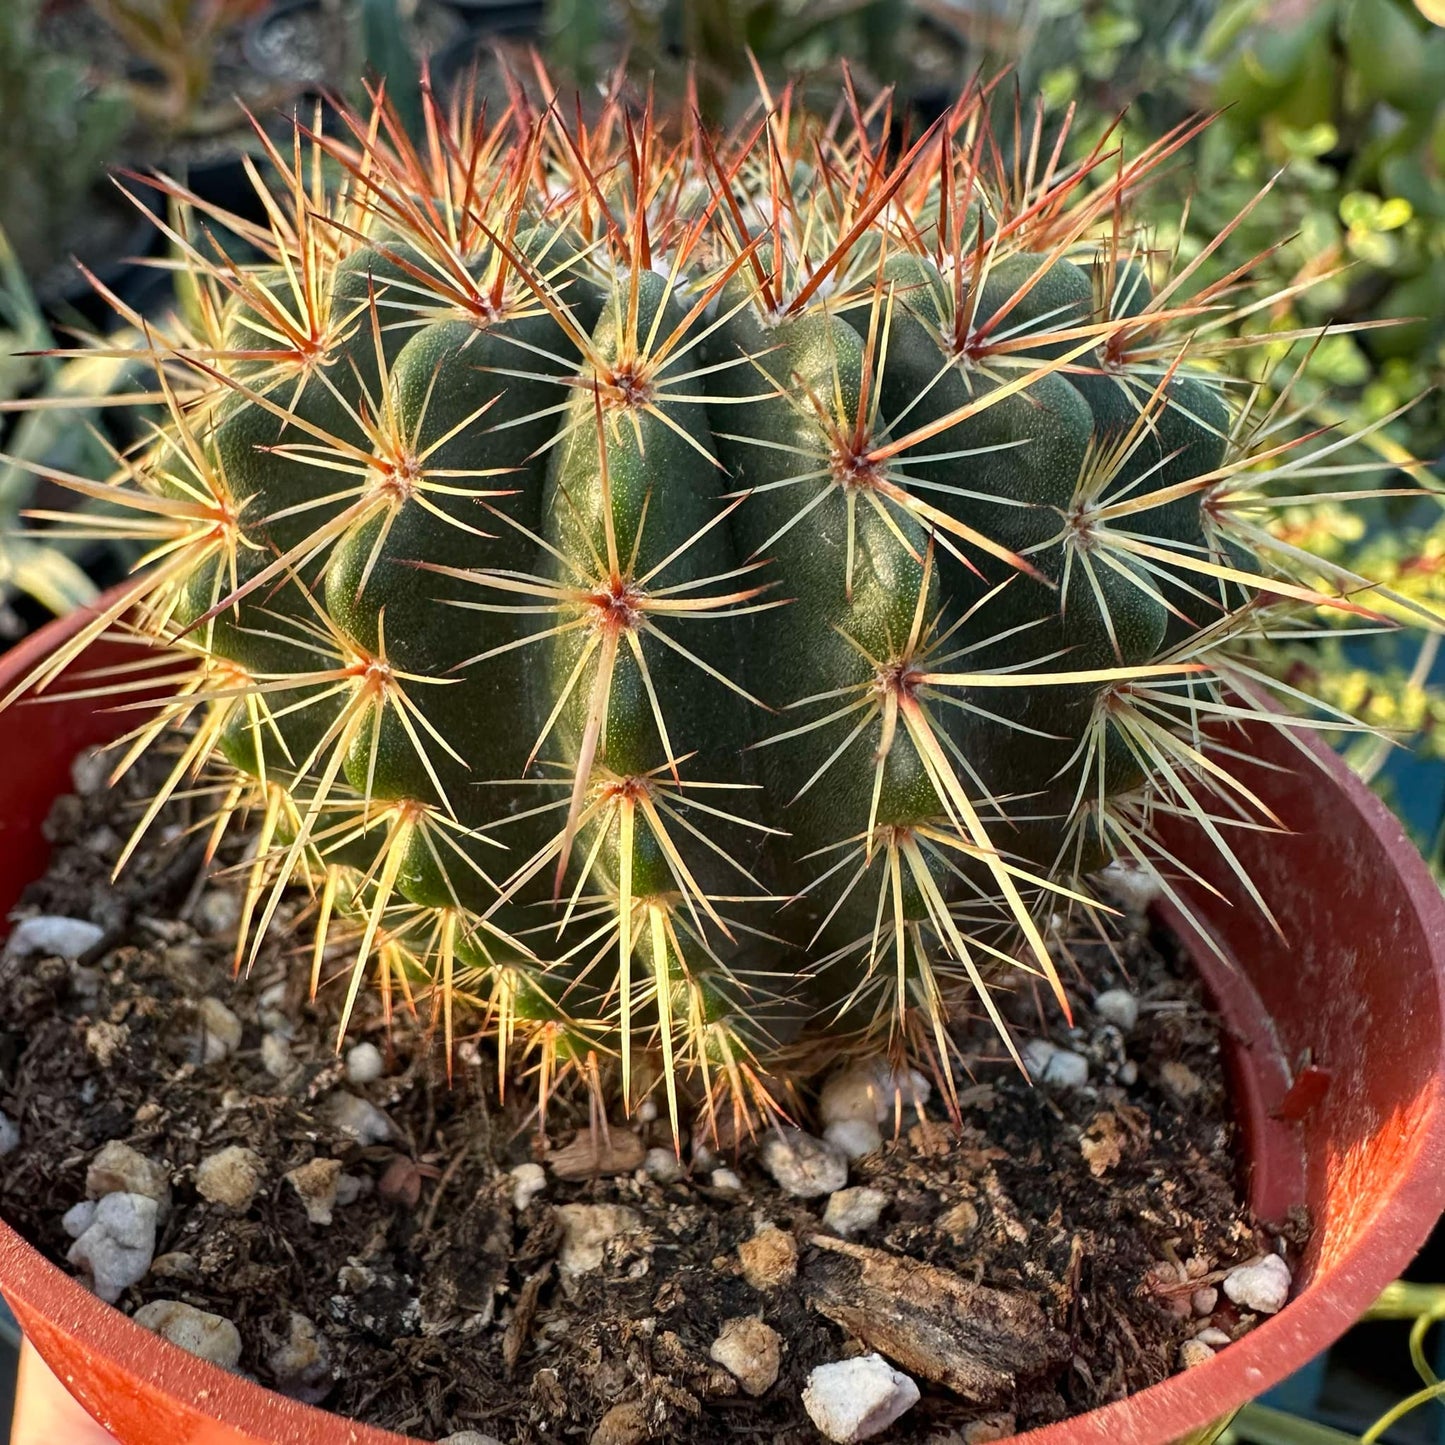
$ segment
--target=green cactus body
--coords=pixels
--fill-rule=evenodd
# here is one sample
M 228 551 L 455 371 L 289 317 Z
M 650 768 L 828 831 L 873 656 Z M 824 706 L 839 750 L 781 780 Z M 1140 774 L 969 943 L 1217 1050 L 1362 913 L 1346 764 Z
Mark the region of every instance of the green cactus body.
M 173 350 L 197 380 L 136 477 L 171 540 L 157 575 L 139 589 L 149 633 L 194 655 L 198 679 L 155 728 L 202 723 L 187 761 L 225 758 L 231 809 L 264 804 L 263 844 L 247 899 L 252 933 L 266 926 L 286 885 L 312 888 L 326 929 L 353 930 L 352 999 L 372 966 L 410 998 L 431 998 L 451 1034 L 460 1005 L 508 1050 L 539 1050 L 544 1081 L 615 1058 L 629 1103 L 646 1053 L 678 1119 L 681 1080 L 746 1112 L 776 1108 L 781 1045 L 815 1049 L 828 1030 L 950 1072 L 949 1020 L 980 1007 L 1006 1032 L 991 993 L 1019 966 L 1056 982 L 1046 920 L 1087 900 L 1087 873 L 1113 858 L 1147 866 L 1150 808 L 1210 819 L 1249 800 L 1200 749 L 1204 723 L 1228 712 L 1231 647 L 1268 605 L 1327 606 L 1274 550 L 1253 556 L 1226 503 L 1243 476 L 1236 421 L 1136 256 L 1119 254 L 1118 202 L 1134 175 L 1046 177 L 1024 198 L 989 192 L 959 146 L 921 145 L 894 164 L 861 136 L 775 118 L 767 140 L 661 147 L 612 103 L 603 122 L 575 132 L 516 110 L 490 131 L 455 117 L 432 157 L 326 142 L 351 177 L 323 246 L 311 238 L 316 197 L 288 178 L 307 214 L 278 219 L 272 259 L 237 281 L 196 263 L 215 335 Z M 982 120 L 975 97 L 948 119 L 950 135 Z M 317 316 L 309 343 L 287 317 Z

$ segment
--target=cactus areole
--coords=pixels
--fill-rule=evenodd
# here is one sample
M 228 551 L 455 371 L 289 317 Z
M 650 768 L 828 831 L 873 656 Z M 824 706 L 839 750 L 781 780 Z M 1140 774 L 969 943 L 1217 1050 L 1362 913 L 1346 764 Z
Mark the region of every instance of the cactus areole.
M 907 1057 L 952 1088 L 957 1018 L 985 1012 L 1012 1044 L 993 993 L 1032 974 L 1064 1002 L 1050 936 L 1095 903 L 1089 878 L 1109 862 L 1171 875 L 1153 826 L 1163 814 L 1203 831 L 1262 909 L 1230 846 L 1231 830 L 1273 826 L 1273 814 L 1230 770 L 1229 728 L 1261 713 L 1259 640 L 1338 608 L 1375 623 L 1394 600 L 1295 548 L 1269 524 L 1272 506 L 1339 492 L 1343 438 L 1302 434 L 1286 388 L 1261 397 L 1219 367 L 1247 301 L 1231 276 L 1207 286 L 1130 224 L 1128 200 L 1194 133 L 1185 126 L 1131 158 L 1106 143 L 1072 164 L 1040 126 L 994 136 L 987 87 L 975 88 L 914 144 L 890 148 L 884 101 L 867 109 L 846 86 L 836 114 L 819 120 L 765 93 L 752 120 L 728 136 L 611 99 L 588 122 L 515 96 L 495 119 L 462 96 L 412 143 L 386 110 L 269 152 L 266 227 L 208 212 L 174 185 L 192 286 L 184 320 L 145 331 L 167 419 L 106 484 L 54 479 L 112 504 L 105 525 L 151 544 L 144 568 L 113 606 L 26 682 L 41 690 L 99 633 L 124 624 L 160 644 L 155 668 L 107 680 L 110 691 L 175 684 L 119 757 L 166 738 L 180 750 L 167 790 L 217 778 L 215 834 L 244 814 L 259 834 L 238 961 L 243 966 L 289 887 L 312 895 L 317 978 L 329 936 L 351 935 L 348 1007 L 366 983 L 436 1019 L 448 1042 L 480 1031 L 551 1090 L 565 1073 L 714 1125 L 788 1110 L 790 1080 L 841 1050 Z

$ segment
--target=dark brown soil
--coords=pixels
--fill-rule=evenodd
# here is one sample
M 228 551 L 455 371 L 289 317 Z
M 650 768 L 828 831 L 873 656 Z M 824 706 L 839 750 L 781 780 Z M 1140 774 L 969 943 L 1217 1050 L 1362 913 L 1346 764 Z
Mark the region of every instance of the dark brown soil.
M 354 1091 L 386 1111 L 397 1142 L 363 1148 L 327 1123 L 327 1100 L 345 1079 L 333 1045 L 340 986 L 305 1004 L 307 954 L 281 921 L 248 979 L 232 983 L 230 939 L 204 931 L 225 913 L 176 812 L 162 822 L 114 887 L 107 879 L 140 793 L 130 784 L 58 801 L 50 825 L 57 847 L 48 876 L 27 892 L 26 910 L 94 919 L 107 937 L 80 963 L 9 958 L 0 970 L 0 1108 L 19 1123 L 22 1142 L 0 1168 L 0 1213 L 54 1260 L 66 1258 L 61 1216 L 84 1196 L 87 1162 L 106 1141 L 120 1139 L 168 1169 L 175 1203 L 156 1244 L 164 1266 L 121 1297 L 127 1313 L 153 1298 L 177 1298 L 235 1321 L 243 1342 L 242 1370 L 274 1386 L 269 1357 L 297 1311 L 325 1335 L 333 1369 L 310 1394 L 341 1413 L 429 1440 L 469 1427 L 515 1442 L 683 1440 L 813 1445 L 820 1439 L 800 1401 L 809 1370 L 861 1348 L 832 1318 L 887 1314 L 876 1290 L 901 1258 L 929 1265 L 908 1308 L 927 1308 L 930 1289 L 985 1290 L 1004 1321 L 1045 1317 L 1029 1352 L 970 1402 L 922 1377 L 923 1399 L 882 1441 L 975 1442 L 1052 1421 L 1137 1391 L 1178 1369 L 1180 1344 L 1207 1325 L 1237 1336 L 1253 1322 L 1222 1300 L 1210 1319 L 1189 1310 L 1200 1277 L 1275 1246 L 1249 1216 L 1232 1177 L 1231 1130 L 1216 1027 L 1171 940 L 1136 931 L 1113 946 L 1077 946 L 1077 1030 L 1053 1035 L 1091 1059 L 1090 1086 L 1070 1091 L 1027 1087 L 1010 1066 L 983 1062 L 962 1098 L 962 1131 L 952 1131 L 936 1096 L 921 1120 L 907 1110 L 900 1137 L 853 1166 L 850 1180 L 889 1195 L 881 1220 L 844 1251 L 819 1245 L 823 1203 L 783 1195 L 746 1147 L 734 1162 L 742 1190 L 717 1189 L 701 1171 L 663 1186 L 641 1169 L 579 1183 L 557 1178 L 519 1214 L 508 1169 L 544 1155 L 520 1085 L 501 1108 L 486 1051 L 466 1046 L 449 1089 L 435 1043 L 403 1017 L 388 1035 L 376 1004 L 366 1002 L 352 1033 L 383 1048 L 387 1073 Z M 783 1337 L 782 1372 L 773 1388 L 753 1399 L 708 1354 L 724 1320 L 758 1314 Z M 638 1212 L 643 1228 L 611 1240 L 601 1269 L 563 1279 L 556 1263 L 567 1203 L 620 1203 Z M 267 1180 L 244 1215 L 204 1201 L 193 1184 L 198 1162 L 231 1143 L 260 1151 Z M 284 1173 L 316 1157 L 335 1158 L 366 1190 L 327 1226 L 311 1224 Z M 737 1249 L 764 1219 L 792 1233 L 801 1248 L 796 1280 L 761 1292 L 743 1279 Z M 198 998 L 223 998 L 244 1022 L 240 1050 L 220 1062 L 196 1063 Z M 261 993 L 284 979 L 295 1070 L 278 1080 L 262 1066 Z M 1086 1001 L 1124 977 L 1144 1006 L 1128 1040 L 1096 1018 Z M 556 1146 L 587 1125 L 586 1101 L 561 1099 L 548 1124 Z M 624 1122 L 612 1124 L 616 1153 L 641 1155 Z M 1039 1028 L 1033 1000 L 1012 1001 L 1025 1030 Z M 965 1047 L 997 1060 L 998 1046 L 981 1030 Z M 665 1122 L 639 1126 L 647 1146 L 667 1143 Z

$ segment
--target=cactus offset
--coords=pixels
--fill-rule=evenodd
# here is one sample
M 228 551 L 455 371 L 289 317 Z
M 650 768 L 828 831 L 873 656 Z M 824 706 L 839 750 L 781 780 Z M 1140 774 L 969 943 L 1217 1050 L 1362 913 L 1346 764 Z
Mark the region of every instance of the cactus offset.
M 432 1008 L 446 1035 L 485 1027 L 502 1055 L 534 1054 L 544 1100 L 560 1072 L 612 1068 L 628 1105 L 660 1079 L 677 1128 L 680 1090 L 746 1118 L 781 1106 L 792 1057 L 828 1038 L 921 1061 L 951 1088 L 951 1018 L 983 1008 L 1009 1041 L 992 993 L 1022 969 L 1044 977 L 1067 1008 L 1048 945 L 1049 919 L 1093 904 L 1087 877 L 1111 859 L 1153 868 L 1150 819 L 1161 812 L 1192 817 L 1229 859 L 1228 826 L 1271 821 L 1204 734 L 1254 712 L 1254 640 L 1326 606 L 1364 613 L 1355 579 L 1278 543 L 1264 524 L 1269 495 L 1318 474 L 1334 443 L 1288 441 L 1289 406 L 1230 399 L 1209 357 L 1227 342 L 1230 286 L 1197 293 L 1128 229 L 1125 201 L 1193 132 L 1175 131 L 1133 162 L 1103 151 L 1065 170 L 1034 135 L 1015 135 L 1016 167 L 999 162 L 980 89 L 899 157 L 887 153 L 884 102 L 864 114 L 850 92 L 826 125 L 766 96 L 762 121 L 726 139 L 610 101 L 589 126 L 532 107 L 519 87 L 505 116 L 487 126 L 464 96 L 447 116 L 428 100 L 427 145 L 415 150 L 384 106 L 342 138 L 309 134 L 272 159 L 271 228 L 235 225 L 266 259 L 238 266 L 193 249 L 201 330 L 151 345 L 171 422 L 109 487 L 154 546 L 151 568 L 32 681 L 44 687 L 91 638 L 123 621 L 160 643 L 178 690 L 124 752 L 125 767 L 156 737 L 183 743 L 164 797 L 205 767 L 222 777 L 215 836 L 240 812 L 260 814 L 238 962 L 244 963 L 292 885 L 315 898 L 314 986 L 330 932 L 354 937 L 345 1014 L 373 970 L 385 997 Z M 328 195 L 321 161 L 346 178 Z

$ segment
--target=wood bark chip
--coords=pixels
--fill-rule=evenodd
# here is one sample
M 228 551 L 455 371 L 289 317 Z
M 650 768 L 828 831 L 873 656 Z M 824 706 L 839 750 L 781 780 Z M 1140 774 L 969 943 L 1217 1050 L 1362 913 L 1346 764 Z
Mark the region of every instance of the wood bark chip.
M 529 1276 L 522 1286 L 503 1337 L 503 1357 L 507 1376 L 511 1377 L 531 1336 L 540 1290 L 552 1272 L 552 1263 L 549 1261 Z
M 1066 1365 L 1071 1353 L 1066 1339 L 1050 1327 L 1041 1307 L 1031 1295 L 978 1285 L 953 1272 L 818 1234 L 809 1242 L 823 1253 L 810 1259 L 803 1273 L 808 1305 L 911 1374 L 944 1385 L 967 1402 L 985 1405 L 1009 1401 L 1018 1382 L 1052 1374 Z
M 546 1163 L 556 1177 L 564 1181 L 578 1182 L 597 1177 L 630 1173 L 642 1165 L 645 1157 L 645 1149 L 640 1139 L 628 1130 L 603 1131 L 582 1130 L 565 1146 L 548 1154 Z

